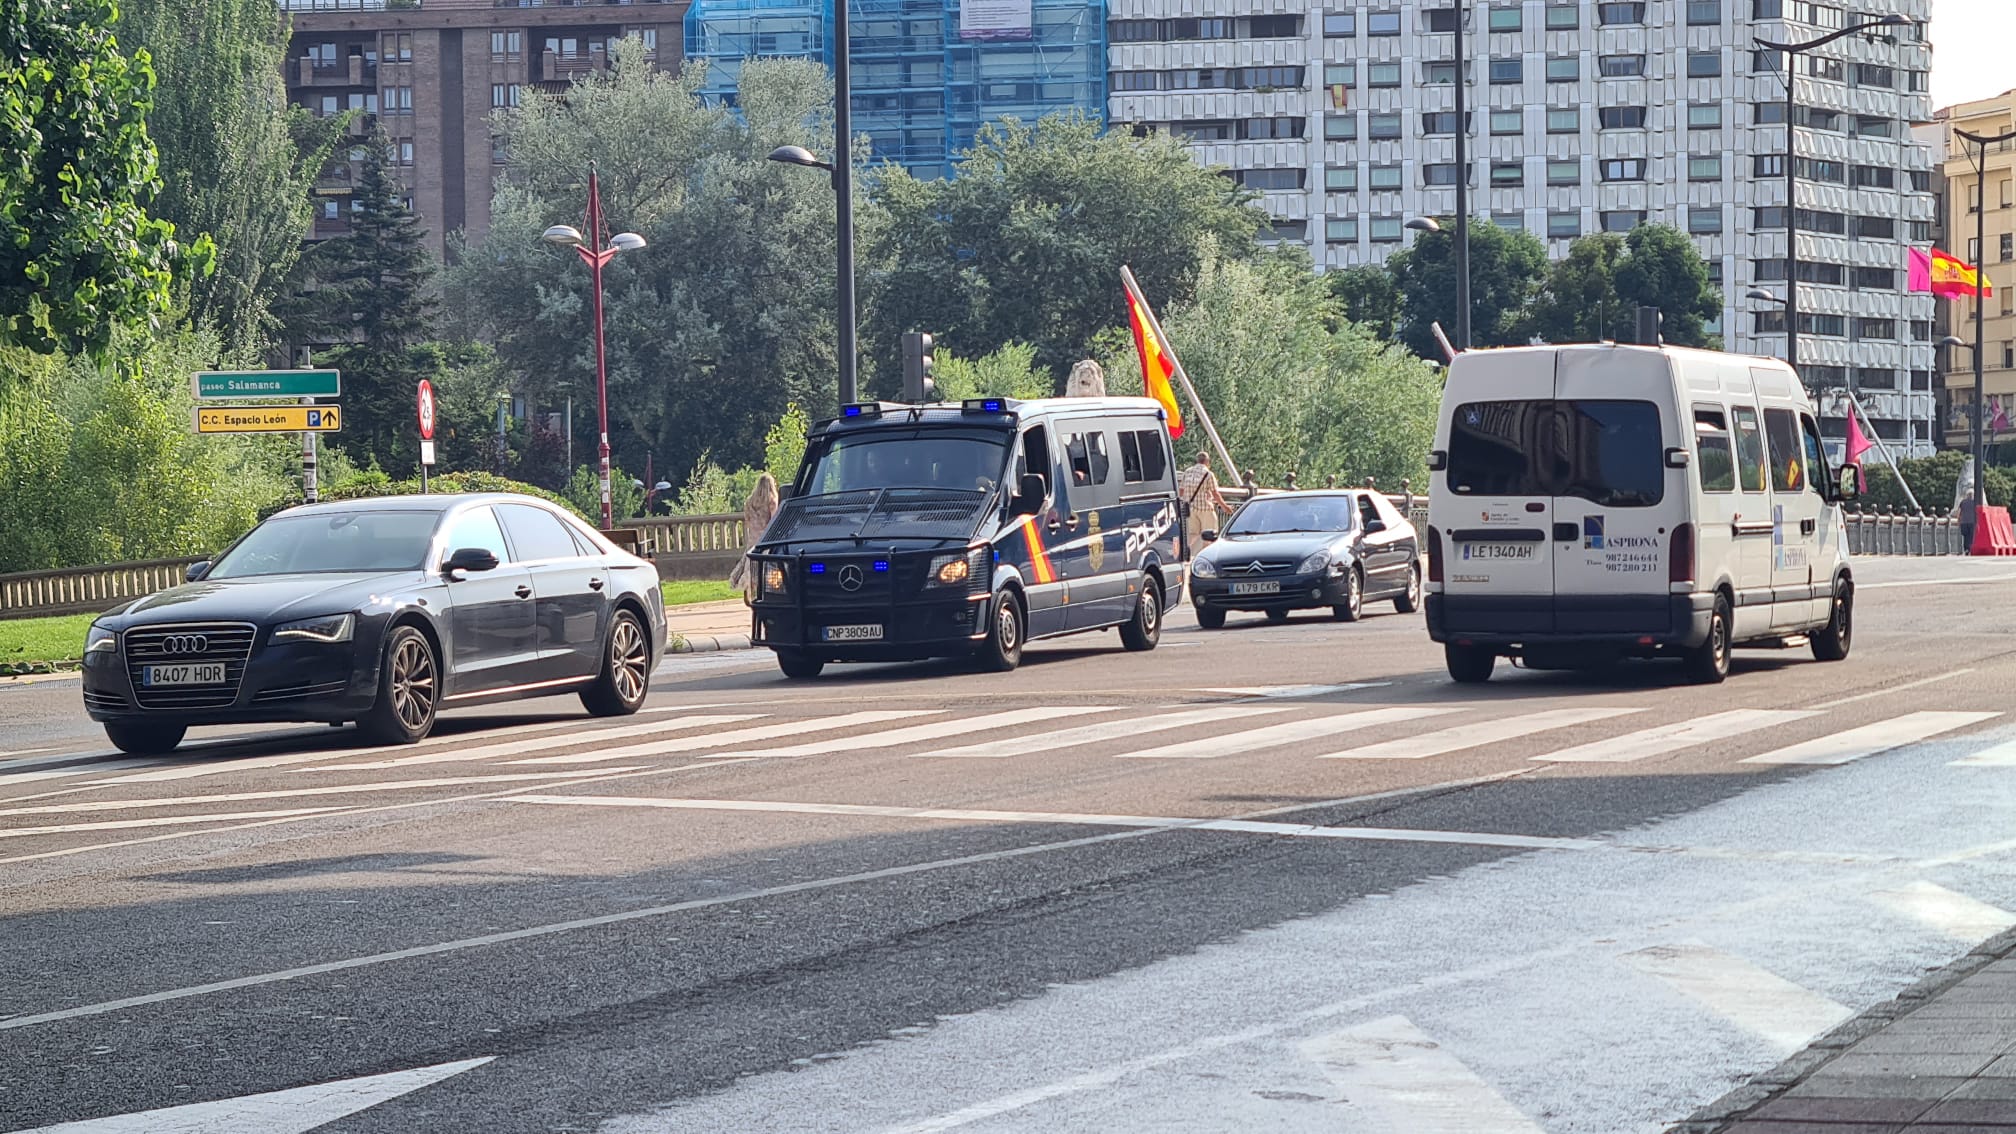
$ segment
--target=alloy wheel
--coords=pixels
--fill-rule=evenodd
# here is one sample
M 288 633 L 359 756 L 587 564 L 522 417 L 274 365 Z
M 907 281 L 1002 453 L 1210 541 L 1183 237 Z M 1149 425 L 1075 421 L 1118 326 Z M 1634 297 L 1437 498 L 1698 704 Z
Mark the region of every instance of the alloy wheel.
M 394 709 L 402 725 L 411 732 L 424 728 L 432 716 L 434 707 L 436 674 L 433 660 L 424 640 L 413 635 L 401 641 L 396 649 L 392 662 L 391 694 Z
M 1019 621 L 1011 602 L 1003 601 L 997 603 L 997 640 L 1000 652 L 1004 655 L 1012 655 L 1019 645 Z
M 617 693 L 624 702 L 633 702 L 643 697 L 648 677 L 648 654 L 641 631 L 634 619 L 626 617 L 617 619 L 611 638 L 611 673 Z

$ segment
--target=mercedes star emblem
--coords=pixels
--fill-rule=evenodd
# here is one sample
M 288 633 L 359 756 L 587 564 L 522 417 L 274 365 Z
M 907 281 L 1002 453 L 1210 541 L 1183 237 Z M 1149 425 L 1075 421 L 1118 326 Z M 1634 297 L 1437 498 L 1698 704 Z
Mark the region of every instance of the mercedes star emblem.
M 858 591 L 864 585 L 864 576 L 859 566 L 850 564 L 842 568 L 839 574 L 839 582 L 843 590 L 850 592 Z

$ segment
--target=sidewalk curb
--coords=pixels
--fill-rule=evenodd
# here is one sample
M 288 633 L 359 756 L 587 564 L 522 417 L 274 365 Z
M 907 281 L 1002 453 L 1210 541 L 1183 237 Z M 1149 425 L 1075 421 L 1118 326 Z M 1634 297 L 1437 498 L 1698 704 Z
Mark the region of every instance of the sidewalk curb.
M 752 645 L 749 636 L 741 634 L 712 635 L 704 634 L 683 635 L 679 633 L 667 647 L 666 654 L 686 654 L 719 652 L 750 649 Z
M 1995 936 L 1948 965 L 1926 976 L 1891 1000 L 1876 1005 L 1837 1026 L 1771 1070 L 1762 1073 L 1682 1121 L 1665 1127 L 1665 1134 L 1716 1134 L 1804 1081 L 1853 1045 L 1907 1016 L 1981 968 L 2016 953 L 2016 928 Z

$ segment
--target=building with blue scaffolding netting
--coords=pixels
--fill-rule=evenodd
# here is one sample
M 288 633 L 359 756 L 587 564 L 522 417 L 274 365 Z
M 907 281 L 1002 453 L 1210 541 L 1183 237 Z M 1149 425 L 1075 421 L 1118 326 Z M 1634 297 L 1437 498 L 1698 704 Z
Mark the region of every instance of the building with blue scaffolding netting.
M 870 161 L 892 161 L 923 177 L 949 176 L 956 152 L 969 148 L 982 125 L 1011 116 L 1030 123 L 1050 113 L 1076 111 L 1101 119 L 1105 109 L 1106 41 L 1105 0 L 980 0 L 966 9 L 960 0 L 852 0 L 850 38 L 855 132 L 870 139 Z M 686 56 L 709 63 L 705 94 L 732 104 L 743 60 L 778 57 L 817 58 L 830 68 L 834 60 L 832 0 L 694 0 L 685 18 Z

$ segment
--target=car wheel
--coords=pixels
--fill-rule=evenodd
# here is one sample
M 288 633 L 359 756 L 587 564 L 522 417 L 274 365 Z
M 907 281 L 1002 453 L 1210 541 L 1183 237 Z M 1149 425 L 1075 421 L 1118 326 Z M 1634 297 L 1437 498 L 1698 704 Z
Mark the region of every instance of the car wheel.
M 1496 655 L 1491 651 L 1477 647 L 1452 644 L 1445 644 L 1445 663 L 1452 680 L 1459 684 L 1482 684 L 1489 681 L 1496 665 Z
M 1280 624 L 1285 623 L 1289 620 L 1290 612 L 1285 609 L 1268 609 L 1264 613 L 1266 619 L 1269 623 Z
M 1422 584 L 1422 573 L 1418 561 L 1410 567 L 1406 591 L 1394 600 L 1397 611 L 1403 614 L 1412 614 L 1421 608 Z
M 650 674 L 650 649 L 641 623 L 630 610 L 619 610 L 612 622 L 603 653 L 603 666 L 594 683 L 580 693 L 580 698 L 587 711 L 596 716 L 617 716 L 634 714 L 644 703 L 648 690 Z
M 1222 629 L 1226 622 L 1227 612 L 1220 608 L 1199 605 L 1194 607 L 1196 618 L 1200 628 L 1210 630 Z
M 104 728 L 110 742 L 122 752 L 135 755 L 162 755 L 173 751 L 182 742 L 187 730 L 187 725 L 138 722 L 106 722 Z
M 440 669 L 432 646 L 424 634 L 411 625 L 396 625 L 387 636 L 376 701 L 371 710 L 357 722 L 361 736 L 370 743 L 384 745 L 415 743 L 428 735 L 434 725 L 441 687 Z
M 1848 657 L 1852 644 L 1853 618 L 1853 585 L 1845 579 L 1837 584 L 1832 603 L 1830 619 L 1825 627 L 1811 636 L 1811 651 L 1818 661 L 1840 661 Z
M 1345 602 L 1333 607 L 1333 615 L 1337 620 L 1347 622 L 1357 622 L 1363 615 L 1363 575 L 1355 565 L 1345 576 L 1346 584 Z
M 1019 665 L 1022 653 L 1026 626 L 1018 597 L 1011 591 L 1002 591 L 993 600 L 990 622 L 991 630 L 986 641 L 976 654 L 983 669 L 995 672 L 1010 672 Z
M 1162 622 L 1159 590 L 1153 582 L 1144 580 L 1133 618 L 1120 628 L 1122 643 L 1126 650 L 1138 652 L 1152 650 L 1158 645 Z
M 790 649 L 779 649 L 775 652 L 780 671 L 789 679 L 809 679 L 816 678 L 821 674 L 826 663 L 823 659 L 811 656 L 800 650 Z
M 1696 684 L 1719 684 L 1727 677 L 1730 665 L 1731 642 L 1730 637 L 1731 615 L 1729 601 L 1718 594 L 1712 609 L 1707 639 L 1699 646 L 1683 652 L 1683 661 L 1689 681 Z

